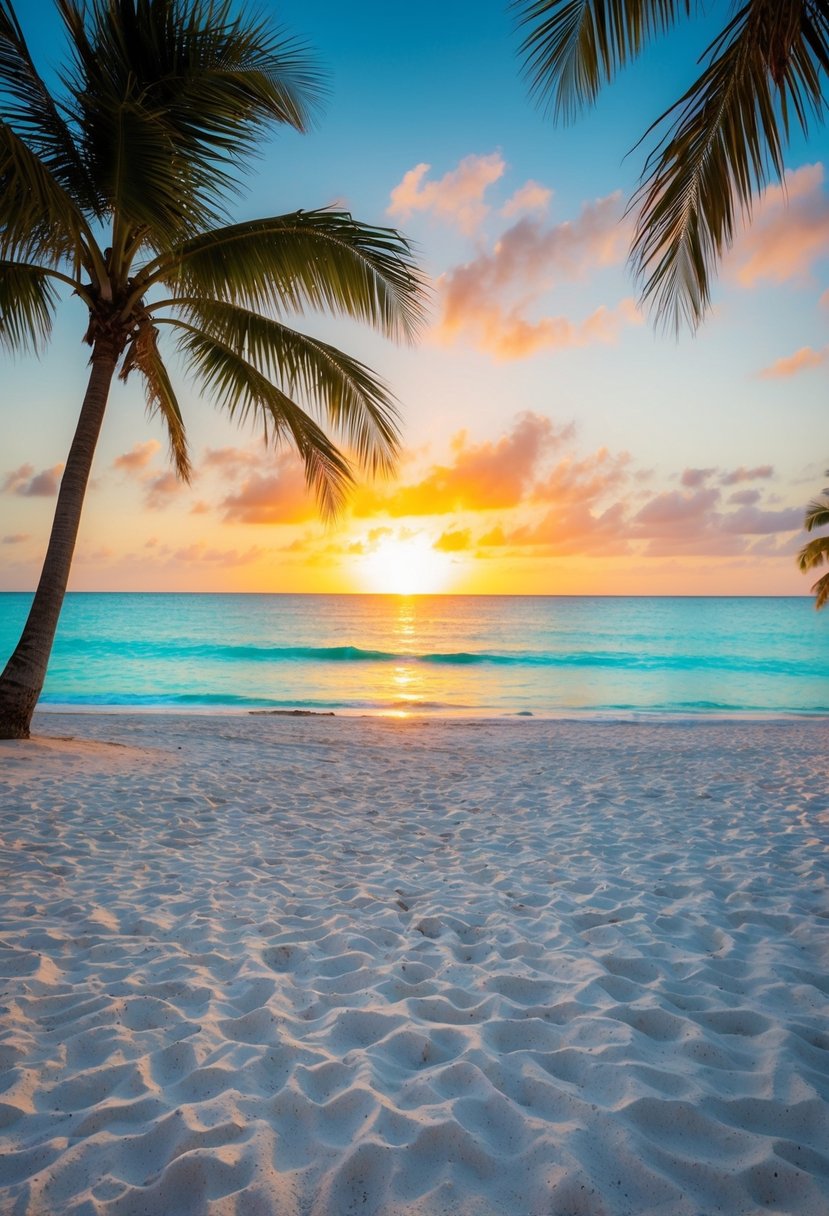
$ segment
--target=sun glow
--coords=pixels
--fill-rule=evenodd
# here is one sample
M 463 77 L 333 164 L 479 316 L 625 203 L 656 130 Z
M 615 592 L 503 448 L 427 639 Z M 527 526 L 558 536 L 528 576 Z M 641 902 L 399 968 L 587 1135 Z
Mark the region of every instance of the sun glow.
M 409 595 L 438 593 L 445 590 L 449 581 L 451 562 L 451 556 L 434 549 L 428 537 L 417 535 L 404 540 L 388 538 L 381 541 L 375 549 L 360 560 L 359 577 L 367 590 L 387 594 Z

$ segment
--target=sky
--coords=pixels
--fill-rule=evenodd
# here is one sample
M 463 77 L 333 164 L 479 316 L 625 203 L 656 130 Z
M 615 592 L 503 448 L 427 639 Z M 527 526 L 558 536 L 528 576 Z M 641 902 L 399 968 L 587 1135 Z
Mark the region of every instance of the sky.
M 685 89 L 715 24 L 687 23 L 624 72 L 572 126 L 558 127 L 532 104 L 521 76 L 513 18 L 503 0 L 402 5 L 372 0 L 289 0 L 258 6 L 311 46 L 329 81 L 325 106 L 310 135 L 282 131 L 264 145 L 233 212 L 240 219 L 335 204 L 364 222 L 399 228 L 414 242 L 430 288 L 429 321 L 416 348 L 397 347 L 353 323 L 311 316 L 296 323 L 367 363 L 391 385 L 400 405 L 404 449 L 395 478 L 360 484 L 336 524 L 322 523 L 294 454 L 266 448 L 257 433 L 231 422 L 189 386 L 173 351 L 170 358 L 196 468 L 190 487 L 175 481 L 158 422 L 147 419 L 139 385 L 116 385 L 104 421 L 69 589 L 186 591 L 748 595 L 807 594 L 811 580 L 796 569 L 804 507 L 824 485 L 829 456 L 826 410 L 829 366 L 829 135 L 823 127 L 789 145 L 785 188 L 771 185 L 721 267 L 711 313 L 697 333 L 664 334 L 640 309 L 626 257 L 632 221 L 624 214 L 649 146 L 633 147 L 653 119 Z M 47 353 L 3 362 L 0 464 L 0 590 L 30 590 L 37 582 L 60 477 L 88 373 L 82 307 L 67 299 Z M 44 72 L 61 66 L 60 39 L 50 0 L 28 0 L 20 19 Z

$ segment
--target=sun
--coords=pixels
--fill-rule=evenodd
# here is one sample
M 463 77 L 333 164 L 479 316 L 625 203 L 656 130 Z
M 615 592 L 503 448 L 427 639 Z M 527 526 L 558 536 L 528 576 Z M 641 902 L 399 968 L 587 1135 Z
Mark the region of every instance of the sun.
M 434 594 L 445 590 L 450 575 L 451 559 L 449 554 L 436 550 L 427 536 L 420 534 L 404 539 L 385 538 L 372 552 L 360 558 L 359 577 L 366 590 L 378 593 L 403 595 Z

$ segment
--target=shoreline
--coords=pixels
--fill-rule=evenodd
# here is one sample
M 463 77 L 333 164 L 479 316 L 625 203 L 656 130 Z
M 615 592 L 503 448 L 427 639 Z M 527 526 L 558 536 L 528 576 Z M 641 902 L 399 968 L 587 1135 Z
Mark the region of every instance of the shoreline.
M 720 1210 L 732 1216 L 825 1216 L 829 1165 L 829 1036 L 826 1032 L 829 821 L 825 720 L 607 722 L 536 719 L 527 731 L 500 720 L 97 713 L 37 714 L 34 739 L 0 744 L 0 866 L 11 880 L 0 885 L 4 1155 L 0 1159 L 0 1208 L 24 1216 L 136 1216 L 504 1216 L 700 1216 Z
M 509 712 L 501 710 L 401 709 L 325 708 L 215 705 L 172 705 L 160 703 L 143 705 L 109 704 L 38 703 L 35 715 L 96 716 L 121 716 L 229 717 L 266 716 L 279 717 L 334 717 L 345 719 L 434 721 L 439 722 L 566 722 L 583 723 L 642 722 L 655 725 L 661 722 L 695 723 L 709 721 L 721 723 L 734 722 L 772 722 L 829 721 L 829 710 L 732 710 L 666 711 L 650 709 L 602 710 L 569 708 L 544 711 L 517 710 Z

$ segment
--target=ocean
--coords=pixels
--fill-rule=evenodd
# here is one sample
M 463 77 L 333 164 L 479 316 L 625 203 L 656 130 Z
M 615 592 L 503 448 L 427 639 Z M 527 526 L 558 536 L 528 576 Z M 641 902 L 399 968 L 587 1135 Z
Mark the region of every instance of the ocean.
M 565 597 L 74 593 L 66 597 L 41 706 L 307 709 L 340 713 L 459 715 L 472 716 L 782 714 L 829 714 L 829 612 L 816 614 L 811 598 Z M 0 666 L 13 648 L 30 602 L 29 594 L 0 593 Z

